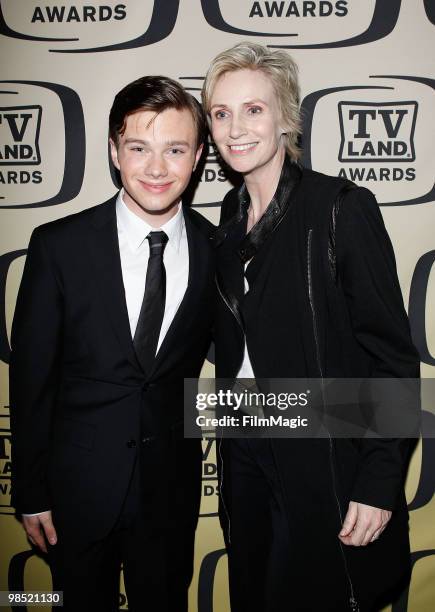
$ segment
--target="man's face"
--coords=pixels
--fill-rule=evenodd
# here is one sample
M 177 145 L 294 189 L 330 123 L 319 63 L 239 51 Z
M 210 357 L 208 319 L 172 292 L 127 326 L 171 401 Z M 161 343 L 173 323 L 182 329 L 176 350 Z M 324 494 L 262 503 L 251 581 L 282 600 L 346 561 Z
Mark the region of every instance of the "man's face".
M 178 110 L 169 108 L 156 115 L 154 111 L 140 111 L 127 117 L 124 134 L 120 135 L 117 145 L 110 140 L 112 160 L 115 166 L 120 172 L 122 182 L 125 192 L 124 201 L 130 209 L 153 225 L 159 225 L 160 221 L 169 219 L 176 212 L 178 203 L 187 186 L 201 154 L 202 147 L 196 148 L 196 131 L 192 114 L 186 109 Z
M 266 167 L 283 148 L 280 112 L 271 80 L 260 70 L 241 69 L 233 72 L 224 73 L 217 81 L 211 97 L 211 109 L 210 113 L 212 136 L 223 158 L 233 169 L 246 175 L 260 168 Z

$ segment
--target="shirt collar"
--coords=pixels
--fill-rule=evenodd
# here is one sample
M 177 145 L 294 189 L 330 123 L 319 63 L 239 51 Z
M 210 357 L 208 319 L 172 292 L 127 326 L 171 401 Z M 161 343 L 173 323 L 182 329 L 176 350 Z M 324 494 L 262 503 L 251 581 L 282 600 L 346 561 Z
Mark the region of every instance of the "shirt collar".
M 151 226 L 128 208 L 123 198 L 124 194 L 124 189 L 122 188 L 119 193 L 116 202 L 116 213 L 118 226 L 125 234 L 131 250 L 137 250 L 142 245 L 148 234 L 152 231 L 164 231 L 168 237 L 168 245 L 179 253 L 182 234 L 184 227 L 184 219 L 181 201 L 175 215 L 168 221 L 159 228 Z

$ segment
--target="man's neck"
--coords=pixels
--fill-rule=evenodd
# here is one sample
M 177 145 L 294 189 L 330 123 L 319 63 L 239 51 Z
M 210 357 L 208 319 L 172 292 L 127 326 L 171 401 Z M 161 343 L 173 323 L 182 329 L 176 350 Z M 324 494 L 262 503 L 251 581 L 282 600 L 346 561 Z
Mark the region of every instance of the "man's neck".
M 125 191 L 122 194 L 123 201 L 129 210 L 153 228 L 160 228 L 164 225 L 177 214 L 181 200 L 176 201 L 167 208 L 161 211 L 151 212 L 142 207 L 128 196 Z

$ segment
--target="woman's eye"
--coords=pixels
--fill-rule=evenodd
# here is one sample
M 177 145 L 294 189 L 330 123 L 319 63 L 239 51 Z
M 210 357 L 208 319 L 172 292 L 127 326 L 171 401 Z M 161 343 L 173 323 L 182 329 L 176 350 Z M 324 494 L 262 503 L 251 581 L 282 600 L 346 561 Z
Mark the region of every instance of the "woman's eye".
M 258 114 L 262 112 L 262 108 L 258 106 L 253 106 L 248 109 L 248 112 L 251 114 Z
M 222 111 L 217 111 L 215 114 L 215 118 L 218 119 L 222 119 L 226 117 L 226 115 L 225 111 L 224 111 L 220 110 Z

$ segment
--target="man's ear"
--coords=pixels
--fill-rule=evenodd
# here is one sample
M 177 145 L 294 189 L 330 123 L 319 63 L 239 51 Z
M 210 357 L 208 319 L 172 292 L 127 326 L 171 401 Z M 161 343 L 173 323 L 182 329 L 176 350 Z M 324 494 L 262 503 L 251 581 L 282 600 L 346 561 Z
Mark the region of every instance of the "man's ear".
M 109 140 L 111 156 L 112 162 L 116 169 L 120 170 L 120 165 L 118 159 L 118 152 L 117 147 L 114 141 L 110 138 Z
M 196 154 L 195 155 L 195 162 L 193 168 L 193 170 L 194 172 L 200 159 L 202 154 L 204 145 L 202 143 L 197 150 Z

